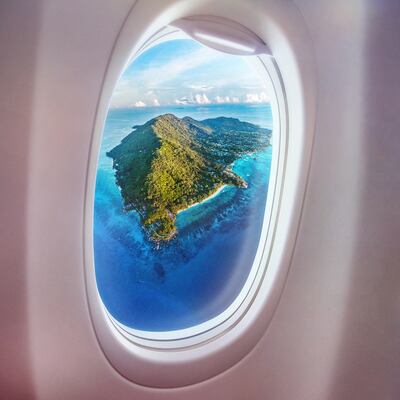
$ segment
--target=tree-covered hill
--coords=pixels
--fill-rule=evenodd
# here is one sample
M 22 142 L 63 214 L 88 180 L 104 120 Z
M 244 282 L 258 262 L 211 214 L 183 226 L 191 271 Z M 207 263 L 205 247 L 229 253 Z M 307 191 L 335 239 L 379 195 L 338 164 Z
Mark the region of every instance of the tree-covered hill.
M 151 239 L 155 241 L 169 240 L 176 234 L 175 222 L 176 215 L 179 211 L 205 199 L 224 184 L 246 187 L 246 182 L 229 168 L 233 162 L 244 154 L 255 152 L 267 147 L 270 143 L 271 131 L 237 119 L 222 117 L 200 121 L 187 117 L 181 119 L 171 114 L 166 114 L 157 117 L 140 126 L 135 126 L 133 132 L 124 138 L 120 144 L 106 154 L 113 159 L 117 184 L 120 188 L 126 210 L 134 209 L 140 214 L 142 222 Z

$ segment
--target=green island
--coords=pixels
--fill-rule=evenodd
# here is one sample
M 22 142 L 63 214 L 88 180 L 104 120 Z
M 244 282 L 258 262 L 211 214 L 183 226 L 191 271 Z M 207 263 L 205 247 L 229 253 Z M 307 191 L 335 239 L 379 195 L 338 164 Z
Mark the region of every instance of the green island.
M 117 183 L 120 188 L 126 212 L 135 209 L 140 216 L 142 224 L 150 239 L 156 242 L 167 241 L 173 238 L 177 231 L 175 224 L 177 213 L 208 198 L 225 185 L 233 185 L 243 188 L 247 188 L 247 182 L 232 171 L 232 163 L 244 155 L 259 151 L 270 145 L 271 131 L 253 124 L 233 118 L 221 117 L 198 121 L 189 117 L 179 118 L 171 114 L 163 114 L 142 125 L 134 126 L 133 131 L 122 140 L 120 144 L 106 154 L 112 158 Z

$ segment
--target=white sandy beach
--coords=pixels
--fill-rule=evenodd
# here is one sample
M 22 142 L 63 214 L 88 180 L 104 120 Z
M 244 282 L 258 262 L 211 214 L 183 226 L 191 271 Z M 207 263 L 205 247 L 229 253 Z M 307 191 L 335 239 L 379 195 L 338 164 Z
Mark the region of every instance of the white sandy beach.
M 200 202 L 193 203 L 193 204 L 186 208 L 182 210 L 180 210 L 176 213 L 178 214 L 191 208 L 198 205 L 203 203 L 217 196 L 224 188 L 228 186 L 228 185 L 225 184 L 220 187 L 213 193 L 209 196 Z

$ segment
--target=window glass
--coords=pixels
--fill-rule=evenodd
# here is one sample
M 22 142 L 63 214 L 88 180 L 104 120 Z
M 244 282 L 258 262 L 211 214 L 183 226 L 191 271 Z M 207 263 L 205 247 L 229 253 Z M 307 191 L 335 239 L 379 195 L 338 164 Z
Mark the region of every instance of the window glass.
M 97 171 L 94 214 L 94 249 L 96 278 L 100 296 L 107 309 L 116 320 L 131 328 L 147 331 L 168 331 L 191 327 L 210 320 L 225 311 L 237 297 L 249 275 L 259 244 L 267 196 L 272 153 L 271 140 L 272 115 L 265 83 L 254 70 L 248 58 L 224 54 L 188 39 L 167 41 L 150 48 L 130 64 L 117 83 L 105 123 Z

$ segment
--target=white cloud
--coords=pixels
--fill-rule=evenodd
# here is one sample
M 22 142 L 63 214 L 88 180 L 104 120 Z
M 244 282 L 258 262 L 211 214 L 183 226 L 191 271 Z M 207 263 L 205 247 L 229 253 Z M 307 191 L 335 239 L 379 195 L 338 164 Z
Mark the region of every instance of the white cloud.
M 215 102 L 219 104 L 230 103 L 232 102 L 231 98 L 228 96 L 217 96 L 216 95 Z
M 198 104 L 209 104 L 211 103 L 207 96 L 203 93 L 202 95 L 200 94 L 196 94 L 194 97 L 195 102 Z
M 259 98 L 258 94 L 256 94 L 248 93 L 247 95 L 246 93 L 246 98 L 245 102 L 248 103 L 257 103 L 259 102 Z
M 209 104 L 214 103 L 218 104 L 241 103 L 264 103 L 268 102 L 267 90 L 254 73 L 251 68 L 241 62 L 230 62 L 226 55 L 205 47 L 200 47 L 186 53 L 169 50 L 170 53 L 163 51 L 156 55 L 152 63 L 139 63 L 137 67 L 129 67 L 118 83 L 112 97 L 112 107 L 141 107 L 171 104 L 183 105 L 188 104 Z
M 146 107 L 146 103 L 143 103 L 145 102 L 138 100 L 140 101 L 136 101 L 134 104 L 134 107 L 140 108 L 142 107 Z
M 159 87 L 162 83 L 173 80 L 185 72 L 189 71 L 211 62 L 223 56 L 219 53 L 211 50 L 205 47 L 203 47 L 193 52 L 188 58 L 187 54 L 177 57 L 166 63 L 164 65 L 151 67 L 137 74 L 133 77 L 136 82 L 140 82 L 149 87 Z
M 180 105 L 185 105 L 190 103 L 187 97 L 183 97 L 179 99 L 177 99 L 175 100 L 175 104 Z
M 262 93 L 247 93 L 245 102 L 248 103 L 267 103 L 271 100 L 265 92 L 260 92 Z
M 198 91 L 202 91 L 206 92 L 211 90 L 214 89 L 214 86 L 208 85 L 204 85 L 190 84 L 192 85 L 188 85 L 188 88 Z
M 270 102 L 270 98 L 265 92 L 261 92 L 260 94 L 260 98 L 261 102 L 266 103 Z

